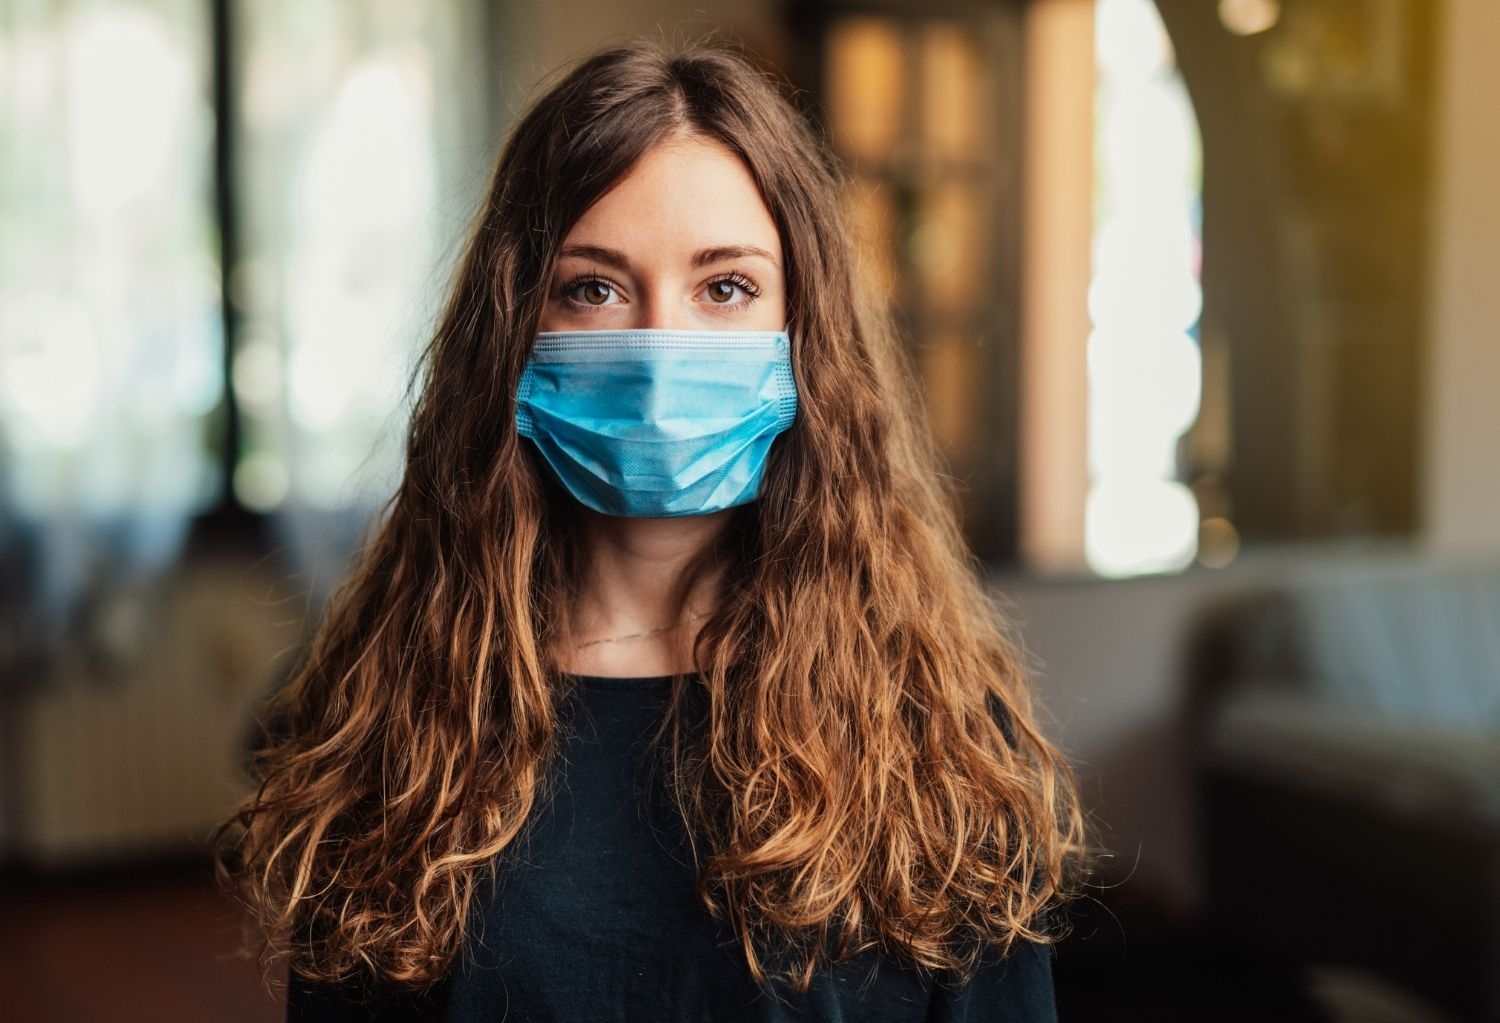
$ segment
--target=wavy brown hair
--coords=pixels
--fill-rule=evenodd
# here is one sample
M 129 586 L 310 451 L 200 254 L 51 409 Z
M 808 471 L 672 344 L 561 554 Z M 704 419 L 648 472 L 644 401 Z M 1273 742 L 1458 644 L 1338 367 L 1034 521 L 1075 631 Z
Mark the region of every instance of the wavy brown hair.
M 799 415 L 772 450 L 759 500 L 740 509 L 720 550 L 727 595 L 695 640 L 699 673 L 676 678 L 658 736 L 668 784 L 691 835 L 704 909 L 733 925 L 756 981 L 782 976 L 804 991 L 821 961 L 875 949 L 919 966 L 968 972 L 984 944 L 1055 940 L 1045 909 L 1071 894 L 1085 834 L 1071 771 L 1037 725 L 1018 639 L 976 575 L 888 311 L 865 295 L 842 208 L 842 172 L 776 79 L 727 46 L 642 44 L 607 49 L 582 60 L 533 104 L 506 141 L 461 258 L 450 297 L 421 362 L 421 390 L 409 427 L 404 475 L 326 611 L 300 666 L 266 711 L 275 738 L 259 757 L 260 788 L 215 834 L 219 873 L 253 908 L 265 962 L 284 957 L 304 977 L 330 982 L 358 973 L 398 987 L 425 987 L 452 969 L 477 892 L 546 796 L 560 731 L 559 697 L 572 683 L 547 656 L 565 625 L 578 572 L 570 521 L 575 507 L 516 432 L 514 398 L 562 240 L 581 215 L 652 147 L 682 133 L 718 141 L 740 156 L 757 183 L 783 240 Z

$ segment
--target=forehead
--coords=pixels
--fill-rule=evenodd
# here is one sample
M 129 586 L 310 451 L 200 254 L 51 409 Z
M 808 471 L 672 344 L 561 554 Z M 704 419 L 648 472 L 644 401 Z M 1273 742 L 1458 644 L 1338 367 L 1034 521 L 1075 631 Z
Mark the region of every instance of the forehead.
M 780 239 L 769 209 L 743 160 L 721 143 L 697 137 L 676 137 L 648 151 L 625 176 L 588 209 L 565 238 L 563 243 L 606 246 L 635 254 L 676 255 L 710 246 L 753 245 L 781 255 Z

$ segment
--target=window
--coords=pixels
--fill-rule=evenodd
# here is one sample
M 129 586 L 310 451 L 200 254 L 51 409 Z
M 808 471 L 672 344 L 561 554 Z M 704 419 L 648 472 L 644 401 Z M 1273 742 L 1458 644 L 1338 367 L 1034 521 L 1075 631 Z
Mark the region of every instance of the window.
M 135 607 L 155 575 L 178 556 L 195 517 L 213 511 L 270 516 L 314 592 L 336 583 L 346 547 L 399 470 L 404 384 L 446 282 L 446 266 L 474 204 L 490 159 L 485 4 L 418 5 L 340 0 L 270 5 L 184 0 L 102 0 L 85 4 L 6 4 L 0 13 L 0 297 L 0 547 L 8 548 L 5 586 L 21 595 L 0 644 L 19 656 L 67 648 L 70 635 L 108 642 L 111 609 Z

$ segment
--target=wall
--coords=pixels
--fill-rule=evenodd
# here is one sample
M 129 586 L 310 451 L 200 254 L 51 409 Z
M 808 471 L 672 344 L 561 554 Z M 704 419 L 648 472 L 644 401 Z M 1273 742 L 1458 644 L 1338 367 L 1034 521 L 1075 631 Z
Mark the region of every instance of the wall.
M 1026 397 L 1019 410 L 1019 554 L 1024 565 L 1046 574 L 1078 572 L 1084 569 L 1085 504 L 1090 484 L 1087 468 L 1087 344 L 1092 326 L 1087 304 L 1093 237 L 1094 158 L 1094 24 L 1092 0 L 1037 0 L 1028 6 L 1025 21 L 1026 58 L 1023 171 L 1025 184 L 1022 227 L 1020 393 Z
M 1448 21 L 1443 36 L 1444 57 L 1439 63 L 1440 118 L 1437 128 L 1436 204 L 1431 249 L 1430 359 L 1427 366 L 1426 492 L 1424 505 L 1428 543 L 1440 550 L 1480 550 L 1500 547 L 1500 359 L 1500 291 L 1494 278 L 1500 259 L 1500 118 L 1495 115 L 1495 98 L 1500 95 L 1500 65 L 1494 60 L 1494 47 L 1500 39 L 1500 5 L 1490 0 L 1448 0 Z

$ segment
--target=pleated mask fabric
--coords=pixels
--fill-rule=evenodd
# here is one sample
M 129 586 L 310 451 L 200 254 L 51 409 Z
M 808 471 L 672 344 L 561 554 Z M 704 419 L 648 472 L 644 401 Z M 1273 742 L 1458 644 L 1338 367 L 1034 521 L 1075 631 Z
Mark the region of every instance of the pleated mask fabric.
M 558 481 L 582 504 L 604 514 L 637 517 L 672 517 L 705 514 L 747 503 L 757 498 L 770 445 L 796 419 L 797 399 L 787 331 L 694 331 L 643 329 L 539 333 L 518 386 L 516 416 L 519 433 L 530 438 Z

